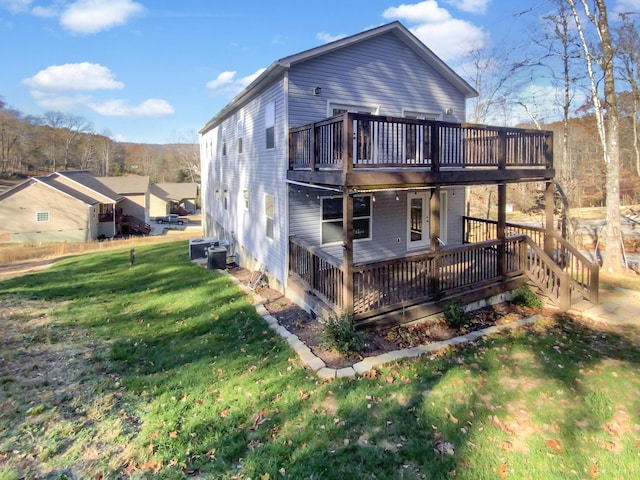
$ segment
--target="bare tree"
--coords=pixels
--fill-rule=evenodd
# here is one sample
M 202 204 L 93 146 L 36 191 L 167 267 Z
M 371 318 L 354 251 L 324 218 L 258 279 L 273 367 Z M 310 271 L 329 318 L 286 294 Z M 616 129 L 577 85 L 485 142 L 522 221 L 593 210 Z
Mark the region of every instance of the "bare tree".
M 638 139 L 639 130 L 638 119 L 640 107 L 640 36 L 638 32 L 637 14 L 633 13 L 624 13 L 620 15 L 623 24 L 614 30 L 617 56 L 620 60 L 619 69 L 622 80 L 629 84 L 631 91 L 631 102 L 632 110 L 631 114 L 633 135 L 632 133 L 632 139 L 635 161 L 635 169 L 638 176 L 640 176 L 640 147 Z
M 584 13 L 595 28 L 599 48 L 601 52 L 600 59 L 596 56 L 586 37 L 581 18 L 578 12 L 575 0 L 566 0 L 571 9 L 584 53 L 585 61 L 591 88 L 592 100 L 595 112 L 599 136 L 603 150 L 603 156 L 606 167 L 605 257 L 603 263 L 603 268 L 612 271 L 621 271 L 622 265 L 620 206 L 620 161 L 619 157 L 618 108 L 615 87 L 614 64 L 614 51 L 609 26 L 605 0 L 594 0 L 594 11 L 592 12 L 586 0 L 581 0 Z M 596 74 L 594 68 L 598 64 L 604 76 L 604 102 L 600 99 Z
M 62 129 L 65 147 L 64 152 L 64 166 L 65 170 L 68 169 L 70 160 L 70 153 L 73 142 L 78 138 L 79 134 L 84 133 L 90 133 L 93 128 L 91 122 L 80 116 L 74 115 L 62 115 L 62 122 L 60 128 Z

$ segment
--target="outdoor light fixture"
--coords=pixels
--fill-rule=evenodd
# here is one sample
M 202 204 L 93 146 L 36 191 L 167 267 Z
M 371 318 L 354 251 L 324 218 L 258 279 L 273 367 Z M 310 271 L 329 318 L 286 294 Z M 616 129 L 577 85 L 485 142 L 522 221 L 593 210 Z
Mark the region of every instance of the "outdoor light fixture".
M 452 115 L 453 113 L 453 109 L 451 108 L 447 108 L 444 110 L 444 114 L 448 115 Z
M 320 95 L 322 90 L 321 87 L 317 86 L 318 87 L 314 87 L 313 92 L 314 95 Z

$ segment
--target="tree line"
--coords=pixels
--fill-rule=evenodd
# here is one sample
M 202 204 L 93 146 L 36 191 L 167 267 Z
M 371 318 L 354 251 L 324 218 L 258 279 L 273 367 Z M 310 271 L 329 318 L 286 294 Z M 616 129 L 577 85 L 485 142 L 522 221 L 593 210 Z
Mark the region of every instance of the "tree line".
M 183 142 L 178 140 L 173 143 L 164 145 L 124 143 L 110 139 L 109 132 L 94 133 L 92 123 L 80 116 L 54 111 L 45 112 L 41 117 L 29 116 L 10 106 L 0 97 L 0 175 L 4 177 L 24 177 L 48 174 L 54 171 L 79 169 L 88 170 L 99 176 L 116 176 L 129 174 L 146 175 L 155 183 L 174 182 L 200 182 L 199 148 L 195 142 Z

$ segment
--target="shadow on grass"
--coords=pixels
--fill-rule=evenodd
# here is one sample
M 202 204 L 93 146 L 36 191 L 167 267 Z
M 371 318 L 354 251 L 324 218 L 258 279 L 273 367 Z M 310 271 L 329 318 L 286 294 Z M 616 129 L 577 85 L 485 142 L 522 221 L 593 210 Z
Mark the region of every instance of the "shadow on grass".
M 127 414 L 138 417 L 138 432 L 132 437 L 132 460 L 107 474 L 74 464 L 74 471 L 93 477 L 118 478 L 129 464 L 138 478 L 180 478 L 196 475 L 215 478 L 313 478 L 334 479 L 403 478 L 407 479 L 588 478 L 593 465 L 613 478 L 640 478 L 636 463 L 640 407 L 635 392 L 640 391 L 637 373 L 640 362 L 639 347 L 622 334 L 590 328 L 563 317 L 426 357 L 389 364 L 366 376 L 325 382 L 300 366 L 294 352 L 260 318 L 240 290 L 226 277 L 188 263 L 186 242 L 137 248 L 138 261 L 132 269 L 128 265 L 128 251 L 103 253 L 63 260 L 46 272 L 0 283 L 0 292 L 67 302 L 57 310 L 58 322 L 85 330 L 109 343 L 110 357 L 105 367 L 120 378 Z

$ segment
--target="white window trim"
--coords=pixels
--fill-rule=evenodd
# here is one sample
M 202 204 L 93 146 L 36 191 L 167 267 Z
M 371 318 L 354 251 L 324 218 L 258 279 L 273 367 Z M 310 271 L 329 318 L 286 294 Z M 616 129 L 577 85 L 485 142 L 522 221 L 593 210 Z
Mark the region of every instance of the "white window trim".
M 272 150 L 276 148 L 275 127 L 275 101 L 271 101 L 265 105 L 264 111 L 265 131 L 265 149 Z M 267 147 L 268 132 L 273 127 L 273 147 Z
M 50 221 L 50 212 L 48 211 L 40 211 L 36 212 L 36 222 L 39 223 L 45 223 Z M 46 217 L 46 219 L 39 219 L 42 217 Z
M 264 205 L 265 227 L 265 237 L 272 242 L 275 238 L 275 224 L 276 204 L 276 200 L 275 196 L 267 193 L 264 193 Z M 273 206 L 273 216 L 270 217 L 267 213 L 267 200 L 270 196 Z M 270 219 L 272 226 L 272 236 L 268 236 L 268 223 Z
M 371 241 L 373 236 L 373 196 L 370 194 L 361 194 L 356 197 L 369 197 L 369 204 L 370 208 L 368 216 L 354 216 L 353 219 L 369 219 L 369 228 L 368 237 L 356 239 L 352 240 L 356 243 Z M 342 199 L 342 196 L 322 196 L 320 204 L 320 241 L 321 245 L 326 246 L 340 244 L 342 240 L 334 242 L 322 243 L 322 228 L 325 223 L 337 222 L 338 219 L 323 220 L 323 205 L 325 200 L 338 198 Z M 342 221 L 344 221 L 344 210 L 343 213 Z
M 423 248 L 428 248 L 430 245 L 430 190 L 425 191 L 407 192 L 406 219 L 407 250 L 411 250 Z M 411 200 L 416 198 L 421 198 L 423 205 L 422 219 L 423 231 L 423 239 L 418 241 L 411 241 Z

